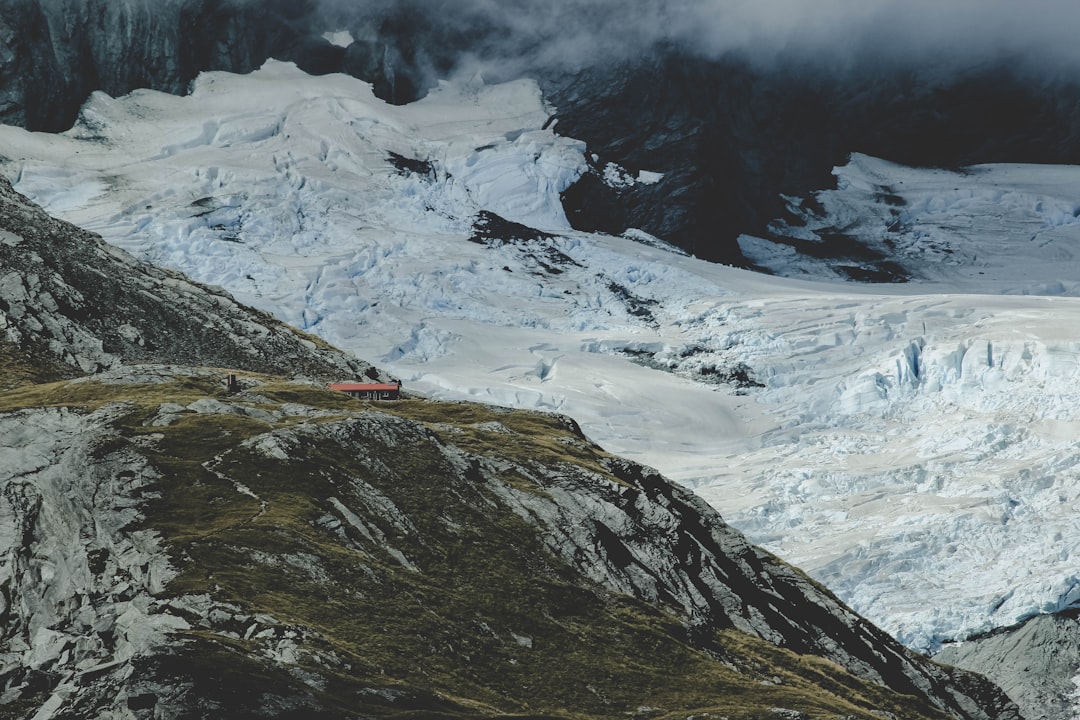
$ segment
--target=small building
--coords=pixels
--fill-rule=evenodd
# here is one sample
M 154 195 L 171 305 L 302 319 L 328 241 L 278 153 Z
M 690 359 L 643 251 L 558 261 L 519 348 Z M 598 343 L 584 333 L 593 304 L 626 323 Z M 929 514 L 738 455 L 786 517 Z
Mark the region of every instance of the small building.
M 365 400 L 400 400 L 401 382 L 393 384 L 377 383 L 338 383 L 329 385 L 330 389 L 345 393 L 355 398 Z

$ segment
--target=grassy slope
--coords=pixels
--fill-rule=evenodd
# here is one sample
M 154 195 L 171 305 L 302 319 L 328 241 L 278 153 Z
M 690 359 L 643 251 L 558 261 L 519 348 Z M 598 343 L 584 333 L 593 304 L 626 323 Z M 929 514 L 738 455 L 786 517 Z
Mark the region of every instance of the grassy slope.
M 193 621 L 182 650 L 146 660 L 142 672 L 189 680 L 204 708 L 231 718 L 255 717 L 272 696 L 279 717 L 448 717 L 673 718 L 700 717 L 765 718 L 776 707 L 797 709 L 811 718 L 871 718 L 875 709 L 914 719 L 943 717 L 925 704 L 860 681 L 828 661 L 794 654 L 733 630 L 716 632 L 724 658 L 711 656 L 687 644 L 680 621 L 665 610 L 594 587 L 545 550 L 532 527 L 501 505 L 482 479 L 464 480 L 449 465 L 443 446 L 453 445 L 475 455 L 528 461 L 533 468 L 576 462 L 599 472 L 603 451 L 576 438 L 564 419 L 542 414 L 412 400 L 369 406 L 317 387 L 295 385 L 263 376 L 256 400 L 269 411 L 288 401 L 329 411 L 319 419 L 283 418 L 272 423 L 241 416 L 187 414 L 169 427 L 145 426 L 162 402 L 189 403 L 203 396 L 229 401 L 212 378 L 190 378 L 163 385 L 105 385 L 93 382 L 26 385 L 0 394 L 0 410 L 49 405 L 95 406 L 121 400 L 131 409 L 116 426 L 117 442 L 145 453 L 162 474 L 144 524 L 161 532 L 180 575 L 167 588 L 168 595 L 207 594 L 252 618 L 266 613 L 289 628 L 303 650 L 291 670 L 266 658 L 267 650 L 282 639 L 279 627 L 266 638 Z M 241 445 L 246 438 L 321 422 L 348 445 L 315 432 L 282 461 Z M 411 528 L 364 504 L 371 486 L 409 518 Z M 372 543 L 353 525 L 341 522 L 331 497 L 356 511 L 377 541 Z M 508 470 L 497 480 L 523 491 L 544 492 L 523 474 Z M 237 491 L 239 481 L 257 497 Z

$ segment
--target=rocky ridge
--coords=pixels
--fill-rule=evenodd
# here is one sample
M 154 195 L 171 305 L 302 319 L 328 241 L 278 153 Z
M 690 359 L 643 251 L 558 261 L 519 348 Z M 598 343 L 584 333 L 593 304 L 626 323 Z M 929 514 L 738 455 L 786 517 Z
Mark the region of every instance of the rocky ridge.
M 609 456 L 586 440 L 573 423 L 556 415 L 414 400 L 366 407 L 320 386 L 246 374 L 240 394 L 226 395 L 217 373 L 176 366 L 132 366 L 86 379 L 20 388 L 0 397 L 6 444 L 0 515 L 12 530 L 0 566 L 5 601 L 0 639 L 1 717 L 340 717 L 342 713 L 403 717 L 492 717 L 502 715 L 679 717 L 707 711 L 730 717 L 757 717 L 783 707 L 790 717 L 1019 718 L 1007 696 L 981 677 L 935 664 L 907 650 L 849 610 L 801 573 L 753 546 L 696 497 L 642 467 Z
M 1037 615 L 1016 626 L 945 646 L 935 657 L 943 662 L 963 667 L 986 675 L 1001 685 L 1018 704 L 1026 720 L 1054 720 L 1071 716 L 1080 692 L 1076 670 L 1080 665 L 1080 622 L 1074 609 L 1067 612 Z
M 34 359 L 20 364 L 22 372 L 46 379 L 96 372 L 124 364 L 158 362 L 224 367 L 328 379 L 363 377 L 387 379 L 369 364 L 355 359 L 256 310 L 240 304 L 223 291 L 195 283 L 180 274 L 141 263 L 127 253 L 74 226 L 52 218 L 13 190 L 5 178 L 0 181 L 0 352 Z

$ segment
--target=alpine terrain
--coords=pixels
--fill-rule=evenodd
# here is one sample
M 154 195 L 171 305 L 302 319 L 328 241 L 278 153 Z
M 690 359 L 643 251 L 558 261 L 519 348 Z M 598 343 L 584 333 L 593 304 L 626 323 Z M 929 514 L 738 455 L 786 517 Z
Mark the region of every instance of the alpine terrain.
M 648 469 L 610 455 L 589 441 L 573 421 L 557 415 L 415 399 L 363 404 L 318 382 L 343 375 L 384 379 L 377 371 L 207 287 L 141 263 L 79 228 L 50 218 L 0 181 L 5 391 L 0 397 L 3 460 L 0 490 L 2 611 L 0 669 L 3 717 L 496 717 L 683 717 L 702 712 L 730 717 L 1020 717 L 1002 691 L 978 676 L 940 666 L 902 647 L 800 572 L 749 544 L 701 500 Z M 225 386 L 226 372 L 209 366 L 235 367 L 236 388 Z
M 1080 713 L 1080 530 L 1080 344 L 1073 329 L 1080 323 L 1080 61 L 1067 31 L 1076 9 L 1054 0 L 1027 14 L 1004 2 L 737 3 L 732 0 L 643 0 L 631 9 L 612 2 L 128 0 L 9 0 L 0 17 L 0 324 L 3 573 L 0 582 L 1 711 L 13 717 L 957 717 L 1070 719 Z M 405 399 L 368 404 L 328 389 L 327 382 L 403 382 Z

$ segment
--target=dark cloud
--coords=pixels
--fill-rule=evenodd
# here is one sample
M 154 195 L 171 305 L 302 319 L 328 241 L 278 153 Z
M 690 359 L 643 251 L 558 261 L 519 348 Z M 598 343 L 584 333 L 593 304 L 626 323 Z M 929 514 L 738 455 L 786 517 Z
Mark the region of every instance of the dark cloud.
M 709 58 L 737 54 L 760 64 L 779 57 L 812 59 L 839 66 L 855 64 L 869 58 L 901 63 L 930 61 L 971 62 L 1012 56 L 1023 62 L 1050 62 L 1067 67 L 1080 66 L 1080 45 L 1075 38 L 1075 28 L 1080 27 L 1080 4 L 1072 0 L 767 0 L 507 0 L 372 0 L 366 1 L 324 0 L 322 7 L 331 16 L 349 25 L 358 38 L 384 38 L 388 26 L 426 26 L 425 36 L 433 42 L 450 43 L 450 47 L 426 46 L 423 51 L 434 58 L 453 56 L 459 70 L 493 72 L 501 75 L 538 66 L 570 67 L 633 57 L 663 42 Z

